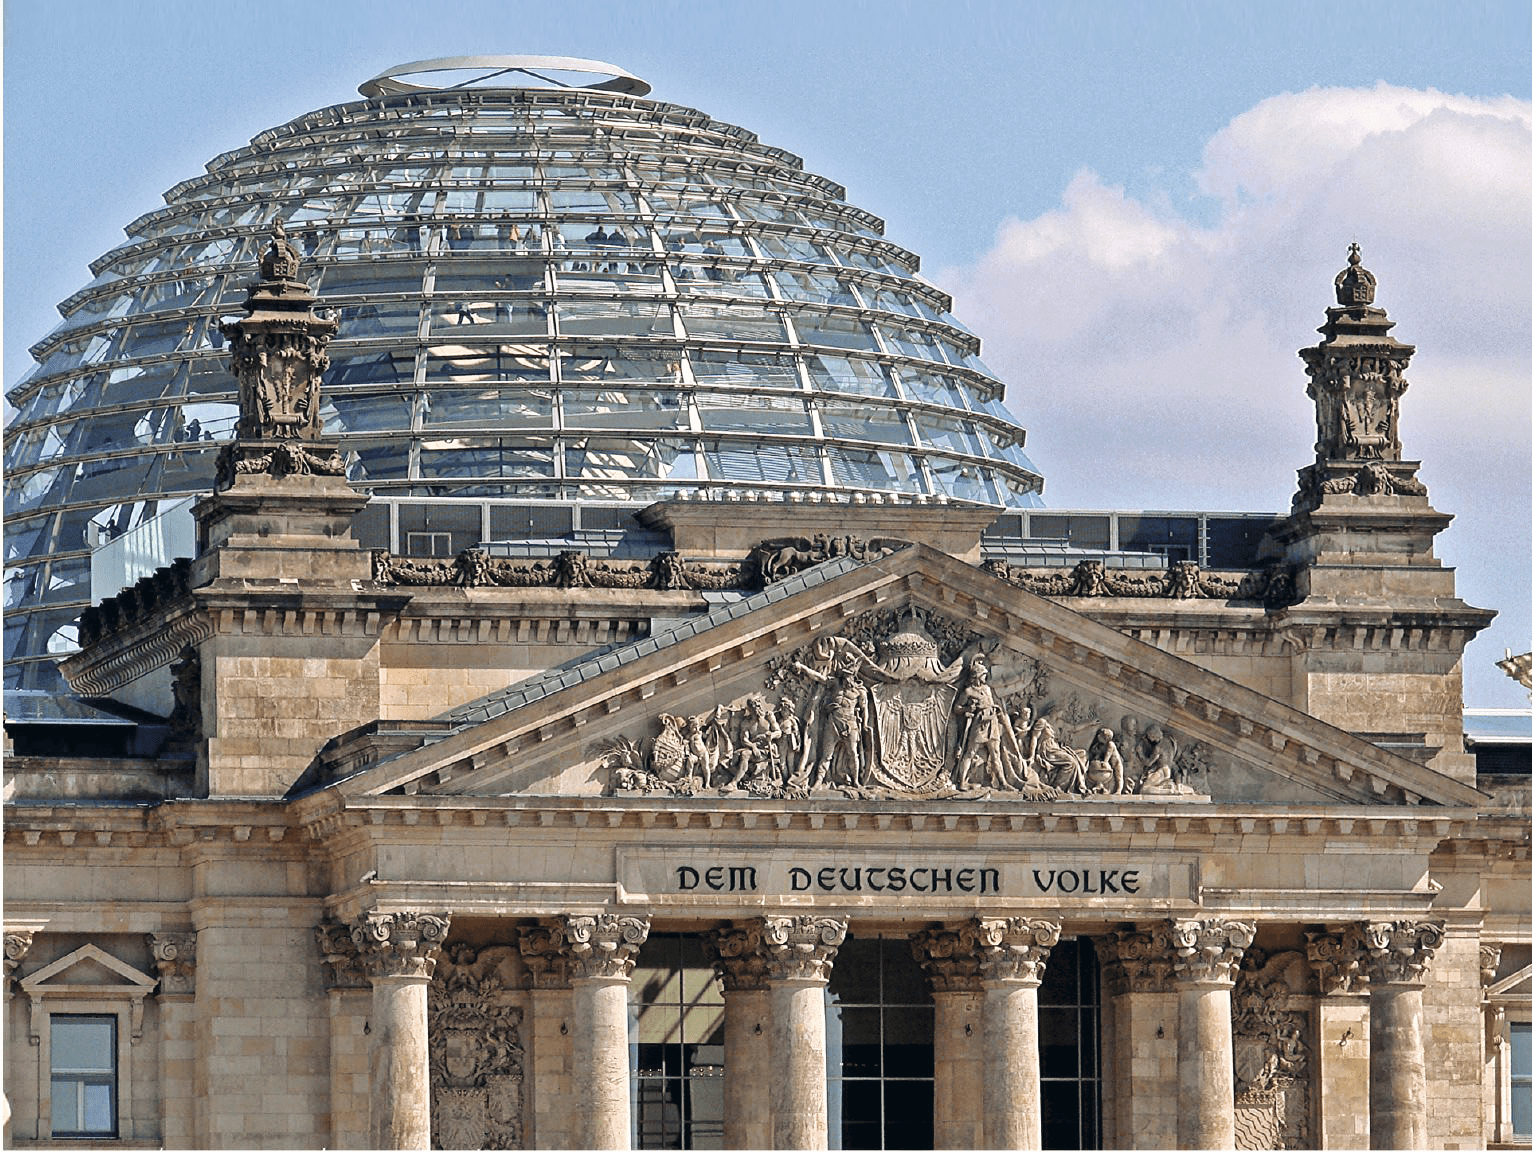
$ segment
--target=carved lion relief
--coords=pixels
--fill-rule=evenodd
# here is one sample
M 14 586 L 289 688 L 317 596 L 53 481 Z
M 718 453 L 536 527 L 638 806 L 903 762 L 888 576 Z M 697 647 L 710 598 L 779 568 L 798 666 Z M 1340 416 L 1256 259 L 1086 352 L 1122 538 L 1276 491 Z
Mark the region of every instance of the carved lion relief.
M 1036 661 L 987 646 L 961 624 L 932 613 L 881 609 L 854 619 L 839 633 L 770 660 L 762 689 L 691 716 L 659 715 L 659 732 L 645 737 L 620 736 L 600 749 L 612 792 L 743 795 L 790 799 L 837 792 L 860 799 L 1014 796 L 1033 801 L 1128 793 L 1171 795 L 1198 792 L 1193 780 L 1209 772 L 1207 750 L 1175 735 L 1152 717 L 1106 715 L 1102 705 L 1051 691 L 1047 671 Z

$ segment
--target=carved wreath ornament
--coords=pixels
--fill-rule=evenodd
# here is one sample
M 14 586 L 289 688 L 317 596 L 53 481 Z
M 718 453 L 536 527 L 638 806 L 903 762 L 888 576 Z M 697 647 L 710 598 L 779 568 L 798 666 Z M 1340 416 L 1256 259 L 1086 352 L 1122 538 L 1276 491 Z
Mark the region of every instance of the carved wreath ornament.
M 1177 795 L 1197 792 L 1190 779 L 1209 771 L 1203 746 L 1182 741 L 1156 721 L 1126 715 L 1109 727 L 1099 705 L 1053 695 L 1044 668 L 1028 658 L 988 653 L 976 635 L 938 616 L 880 610 L 855 619 L 841 635 L 822 638 L 769 663 L 764 689 L 690 716 L 660 714 L 658 733 L 640 740 L 621 736 L 600 748 L 611 792 L 742 795 L 790 799 L 838 792 L 852 798 L 1014 795 L 1029 801 L 1116 794 Z

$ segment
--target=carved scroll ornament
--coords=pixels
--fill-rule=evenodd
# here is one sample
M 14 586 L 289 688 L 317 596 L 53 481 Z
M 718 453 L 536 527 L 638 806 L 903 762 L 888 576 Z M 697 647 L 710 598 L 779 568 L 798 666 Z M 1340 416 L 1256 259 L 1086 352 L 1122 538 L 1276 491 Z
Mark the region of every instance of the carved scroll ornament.
M 844 942 L 848 928 L 846 921 L 828 917 L 804 916 L 767 917 L 762 921 L 761 947 L 766 959 L 769 979 L 774 982 L 797 981 L 828 982 L 838 948 Z
M 982 979 L 987 982 L 1011 982 L 1036 985 L 1041 983 L 1049 953 L 1061 936 L 1061 925 L 1045 920 L 1017 917 L 1013 918 L 984 918 L 974 921 L 972 928 L 977 945 Z
M 159 989 L 162 994 L 189 995 L 195 991 L 195 975 L 197 936 L 195 932 L 182 933 L 152 933 L 147 936 L 151 954 L 156 963 L 160 979 Z
M 1424 981 L 1432 958 L 1445 939 L 1445 924 L 1439 921 L 1393 921 L 1389 922 L 1368 922 L 1363 930 L 1369 957 L 1368 973 L 1371 984 L 1418 984 Z
M 436 956 L 450 928 L 450 917 L 409 911 L 387 913 L 374 910 L 366 912 L 351 930 L 353 939 L 369 977 L 413 976 L 429 978 L 433 972 Z
M 1170 923 L 1170 941 L 1176 952 L 1175 971 L 1177 980 L 1184 984 L 1232 985 L 1245 949 L 1252 943 L 1255 935 L 1255 926 L 1248 923 L 1218 919 L 1176 919 Z
M 639 948 L 647 938 L 649 931 L 648 917 L 603 913 L 599 915 L 573 915 L 564 918 L 563 933 L 571 959 L 570 976 L 576 979 L 626 979 L 631 975 Z

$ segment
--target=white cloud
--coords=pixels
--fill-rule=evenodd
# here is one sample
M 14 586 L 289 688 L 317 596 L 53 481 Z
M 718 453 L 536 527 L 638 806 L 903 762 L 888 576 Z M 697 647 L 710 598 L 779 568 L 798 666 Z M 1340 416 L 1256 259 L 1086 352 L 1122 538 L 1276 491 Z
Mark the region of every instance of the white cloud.
M 1526 574 L 1527 539 L 1532 538 L 1532 324 L 1532 103 L 1508 97 L 1482 99 L 1380 85 L 1364 89 L 1319 89 L 1273 97 L 1235 118 L 1207 142 L 1195 181 L 1218 205 L 1211 222 L 1137 199 L 1085 169 L 1075 175 L 1054 211 L 1002 223 L 993 248 L 976 263 L 934 277 L 954 294 L 958 311 L 985 339 L 984 357 L 1009 386 L 1008 402 L 1030 431 L 1029 450 L 1049 481 L 1045 497 L 1054 506 L 1286 508 L 1296 469 L 1312 460 L 1313 417 L 1296 348 L 1314 342 L 1349 242 L 1359 240 L 1400 339 L 1418 345 L 1401 422 L 1406 454 L 1419 459 L 1438 506 L 1459 516 L 1442 545 L 1482 604 L 1503 610 L 1495 630 L 1470 651 L 1471 700 L 1516 705 L 1521 696 L 1491 665 L 1503 646 L 1523 647 L 1532 633 L 1532 594 Z

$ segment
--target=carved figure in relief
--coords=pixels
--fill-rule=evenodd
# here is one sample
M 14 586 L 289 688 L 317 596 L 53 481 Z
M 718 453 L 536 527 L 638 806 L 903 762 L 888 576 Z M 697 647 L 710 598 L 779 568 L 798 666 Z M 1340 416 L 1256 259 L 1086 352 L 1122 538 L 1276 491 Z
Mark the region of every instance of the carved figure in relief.
M 1060 742 L 1052 724 L 1047 717 L 1040 716 L 1034 723 L 1027 739 L 1025 758 L 1034 770 L 1051 786 L 1063 792 L 1083 792 L 1085 760 L 1083 752 L 1067 747 Z
M 734 767 L 728 784 L 735 787 L 748 787 L 753 781 L 773 779 L 780 768 L 779 742 L 783 735 L 782 727 L 775 713 L 763 695 L 755 694 L 747 700 L 745 714 L 739 730 L 738 745 L 734 752 Z
M 989 684 L 989 663 L 981 653 L 970 659 L 969 683 L 959 696 L 957 709 L 964 722 L 955 780 L 959 790 L 967 790 L 973 782 L 970 775 L 976 763 L 981 765 L 981 781 L 991 787 L 1004 789 L 1014 780 L 1022 762 L 1020 747 L 1006 711 Z M 1007 759 L 1012 766 L 1008 772 Z
M 832 673 L 823 672 L 796 661 L 793 669 L 826 687 L 823 712 L 818 725 L 817 753 L 808 785 L 810 790 L 823 784 L 844 784 L 857 789 L 863 786 L 863 772 L 866 758 L 863 746 L 869 734 L 866 689 L 859 678 L 859 666 L 853 662 L 843 663 Z
M 1124 780 L 1123 791 L 1129 793 L 1136 792 L 1143 776 L 1144 768 L 1140 748 L 1140 722 L 1136 716 L 1127 715 L 1122 717 L 1118 730 L 1121 734 L 1118 749 L 1123 761 L 1124 771 Z
M 1114 734 L 1110 728 L 1100 727 L 1097 732 L 1088 751 L 1084 775 L 1084 782 L 1088 792 L 1094 794 L 1118 794 L 1124 791 L 1124 766 L 1114 740 Z
M 1178 749 L 1174 739 L 1165 734 L 1160 725 L 1151 725 L 1145 733 L 1139 745 L 1139 754 L 1146 770 L 1138 789 L 1141 795 L 1169 795 L 1190 793 L 1192 789 L 1176 780 L 1174 771 Z

